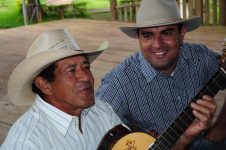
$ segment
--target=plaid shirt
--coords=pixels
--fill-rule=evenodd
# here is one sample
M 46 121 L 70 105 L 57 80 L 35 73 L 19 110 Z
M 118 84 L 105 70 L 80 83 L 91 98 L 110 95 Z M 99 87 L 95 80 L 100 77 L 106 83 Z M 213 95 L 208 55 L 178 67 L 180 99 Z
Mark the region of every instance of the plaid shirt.
M 135 53 L 134 55 L 129 57 L 116 67 L 104 77 L 96 95 L 99 98 L 110 103 L 116 112 L 125 123 L 130 123 L 143 128 L 145 131 L 154 130 L 159 133 L 162 133 L 176 118 L 188 104 L 198 92 L 207 82 L 219 68 L 219 55 L 215 53 L 203 45 L 185 43 L 180 47 L 179 61 L 172 75 L 166 75 L 154 69 L 147 60 L 146 61 L 140 52 Z

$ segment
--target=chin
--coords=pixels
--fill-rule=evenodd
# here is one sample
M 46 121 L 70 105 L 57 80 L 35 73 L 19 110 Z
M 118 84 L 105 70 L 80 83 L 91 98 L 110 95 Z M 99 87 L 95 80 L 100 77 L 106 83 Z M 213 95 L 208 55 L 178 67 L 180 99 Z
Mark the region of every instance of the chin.
M 84 104 L 87 108 L 92 106 L 96 103 L 95 102 L 93 98 L 92 100 L 85 101 L 87 102 Z

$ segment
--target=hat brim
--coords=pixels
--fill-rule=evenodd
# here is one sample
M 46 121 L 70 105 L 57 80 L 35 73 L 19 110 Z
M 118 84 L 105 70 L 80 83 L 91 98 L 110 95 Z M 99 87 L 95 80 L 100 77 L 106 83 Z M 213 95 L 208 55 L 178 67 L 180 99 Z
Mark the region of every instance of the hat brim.
M 82 51 L 66 50 L 48 51 L 41 53 L 35 55 L 23 60 L 14 70 L 11 76 L 10 77 L 8 84 L 8 95 L 13 104 L 19 106 L 27 106 L 33 103 L 35 96 L 35 95 L 32 91 L 32 85 L 34 77 L 38 75 L 42 70 L 51 64 L 59 60 L 72 56 L 79 55 L 83 54 L 87 56 L 90 62 L 90 63 L 95 60 L 97 56 L 101 54 L 108 46 L 108 41 L 104 41 L 97 50 L 93 51 Z
M 180 20 L 173 22 L 166 22 L 155 24 L 148 24 L 141 26 L 134 25 L 127 27 L 119 27 L 120 30 L 130 37 L 135 38 L 136 38 L 137 34 L 137 30 L 141 28 L 145 28 L 152 27 L 162 26 L 178 24 L 184 24 L 186 28 L 187 32 L 193 31 L 194 30 L 198 28 L 201 24 L 201 18 L 199 17 L 194 17 L 192 18 Z

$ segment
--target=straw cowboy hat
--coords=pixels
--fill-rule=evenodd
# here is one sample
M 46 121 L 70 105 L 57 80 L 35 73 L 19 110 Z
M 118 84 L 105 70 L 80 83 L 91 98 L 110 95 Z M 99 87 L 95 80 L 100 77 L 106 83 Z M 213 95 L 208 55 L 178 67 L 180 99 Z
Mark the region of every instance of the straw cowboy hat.
M 32 104 L 34 100 L 35 95 L 32 91 L 32 85 L 34 77 L 38 75 L 42 70 L 58 60 L 68 57 L 76 55 L 83 54 L 87 56 L 90 62 L 94 61 L 97 56 L 104 50 L 108 47 L 108 42 L 106 41 L 101 44 L 97 50 L 93 51 L 87 51 L 81 50 L 72 37 L 69 32 L 65 29 L 56 29 L 42 34 L 34 41 L 27 53 L 26 57 L 14 70 L 9 80 L 8 85 L 8 95 L 11 100 L 15 105 L 22 106 L 26 106 Z
M 178 24 L 184 24 L 186 27 L 187 31 L 191 31 L 199 27 L 201 23 L 201 18 L 199 17 L 195 17 L 187 19 L 183 19 L 181 18 L 178 6 L 176 0 L 142 0 L 140 7 L 137 13 L 136 20 L 136 25 L 135 25 L 128 27 L 120 27 L 120 30 L 129 36 L 133 38 L 137 37 L 136 36 L 137 29 L 141 28 L 150 27 L 154 27 L 167 25 Z

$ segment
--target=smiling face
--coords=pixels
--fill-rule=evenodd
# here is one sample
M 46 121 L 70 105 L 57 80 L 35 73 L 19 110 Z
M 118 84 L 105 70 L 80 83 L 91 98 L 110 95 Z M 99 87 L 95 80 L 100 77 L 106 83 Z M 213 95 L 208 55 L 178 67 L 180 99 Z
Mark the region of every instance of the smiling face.
M 93 105 L 94 103 L 94 79 L 92 74 L 90 70 L 90 64 L 86 56 L 81 55 L 77 55 L 77 56 L 70 57 L 59 61 L 55 64 L 56 68 L 54 72 L 54 76 L 55 76 L 54 80 L 50 82 L 41 77 L 36 77 L 36 84 L 40 89 L 40 82 L 42 83 L 41 88 L 41 89 L 44 94 L 44 98 L 47 102 L 51 104 L 57 108 L 69 114 L 78 116 L 81 114 L 82 110 Z
M 170 26 L 165 26 L 149 28 L 143 28 L 139 29 L 138 33 L 138 37 L 140 45 L 141 51 L 146 60 L 149 61 L 152 66 L 157 70 L 162 72 L 166 74 L 171 74 L 175 68 L 177 63 L 179 53 L 180 45 L 183 42 L 186 30 L 185 27 L 182 27 L 181 32 L 179 32 L 178 27 L 178 25 L 168 25 Z

